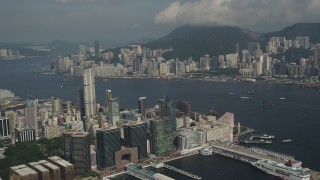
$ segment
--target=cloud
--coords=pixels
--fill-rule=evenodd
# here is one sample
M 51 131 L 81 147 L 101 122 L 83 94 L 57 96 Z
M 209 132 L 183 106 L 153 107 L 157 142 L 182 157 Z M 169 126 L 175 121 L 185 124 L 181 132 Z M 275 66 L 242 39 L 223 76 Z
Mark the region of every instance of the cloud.
M 58 2 L 64 4 L 72 4 L 79 3 L 88 2 L 92 2 L 96 0 L 55 0 Z
M 99 1 L 100 2 L 109 3 L 107 4 L 115 5 L 122 4 L 128 1 L 129 0 L 53 0 L 55 1 L 62 4 L 72 4 L 87 3 L 94 3 Z
M 175 1 L 156 15 L 154 19 L 155 23 L 169 25 L 183 25 L 187 24 L 194 25 L 227 25 L 244 27 L 260 25 L 275 25 L 293 23 L 304 21 L 317 21 L 318 11 L 320 4 L 320 0 L 190 0 L 188 1 Z

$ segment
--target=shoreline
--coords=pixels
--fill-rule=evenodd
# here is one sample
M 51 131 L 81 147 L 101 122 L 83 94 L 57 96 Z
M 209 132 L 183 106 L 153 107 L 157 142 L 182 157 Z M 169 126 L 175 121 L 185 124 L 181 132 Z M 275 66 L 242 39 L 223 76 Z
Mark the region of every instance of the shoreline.
M 106 78 L 96 77 L 97 81 L 107 82 L 108 80 L 125 79 L 143 80 L 148 79 L 152 80 L 171 81 L 173 82 L 181 80 L 196 81 L 214 82 L 221 83 L 246 83 L 255 85 L 256 84 L 290 84 L 294 85 L 313 84 L 320 84 L 320 81 L 316 82 L 309 82 L 301 80 L 294 80 L 290 79 L 282 80 L 284 79 L 278 80 L 268 80 L 270 81 L 262 80 L 250 81 L 244 80 L 249 78 L 247 78 L 239 76 L 238 77 L 226 76 L 214 76 L 212 77 L 217 79 L 190 78 L 186 77 L 178 77 L 164 78 L 160 76 L 151 77 L 139 76 L 116 76 L 112 77 L 108 77 Z M 72 74 L 64 73 L 51 73 L 48 71 L 40 71 L 39 74 L 44 75 L 52 76 L 57 75 L 61 75 L 76 79 L 82 77 L 74 76 L 70 75 Z

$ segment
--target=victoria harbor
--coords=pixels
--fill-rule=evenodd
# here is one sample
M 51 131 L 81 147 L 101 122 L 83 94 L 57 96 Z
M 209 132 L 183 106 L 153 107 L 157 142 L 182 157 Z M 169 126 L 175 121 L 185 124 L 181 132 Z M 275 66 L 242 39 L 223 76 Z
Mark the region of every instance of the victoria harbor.
M 126 110 L 139 108 L 138 103 L 139 98 L 144 97 L 146 108 L 154 108 L 163 97 L 164 102 L 168 96 L 171 101 L 175 103 L 183 101 L 190 103 L 192 111 L 201 114 L 207 114 L 206 118 L 215 117 L 218 122 L 220 117 L 229 116 L 227 112 L 231 113 L 234 119 L 234 130 L 241 126 L 254 130 L 254 134 L 246 135 L 247 140 L 252 139 L 254 135 L 261 136 L 274 136 L 271 143 L 241 144 L 241 147 L 257 149 L 275 154 L 268 156 L 269 159 L 275 158 L 276 154 L 293 157 L 298 161 L 303 162 L 302 166 L 320 172 L 320 149 L 319 138 L 320 116 L 319 112 L 320 91 L 310 88 L 303 89 L 296 83 L 272 83 L 263 81 L 253 82 L 242 82 L 235 80 L 231 80 L 224 82 L 218 82 L 190 79 L 130 78 L 95 79 L 96 102 L 102 105 L 106 104 L 106 90 L 112 91 L 112 97 L 117 97 L 121 113 Z M 83 86 L 83 79 L 79 77 L 72 77 L 67 74 L 44 75 L 39 73 L 56 59 L 52 58 L 32 58 L 6 61 L 0 61 L 0 80 L 2 89 L 8 89 L 22 99 L 32 96 L 42 101 L 50 101 L 59 98 L 63 101 L 77 102 L 79 87 Z M 203 179 L 260 179 L 275 179 L 275 177 L 264 173 L 242 159 L 238 157 L 225 157 L 214 151 L 215 146 L 238 149 L 238 145 L 225 142 L 216 141 L 207 143 L 214 150 L 213 154 L 205 156 L 199 153 L 199 149 L 180 157 L 174 154 L 167 161 L 165 156 L 161 159 L 155 157 L 156 161 L 164 160 L 165 164 L 189 173 Z M 158 169 L 151 167 L 146 168 L 174 179 L 194 179 L 163 167 Z M 120 174 L 107 177 L 111 179 L 136 179 L 136 178 L 120 170 Z M 238 141 L 236 134 L 233 140 Z M 270 106 L 264 102 L 272 104 Z M 312 178 L 317 179 L 316 175 Z

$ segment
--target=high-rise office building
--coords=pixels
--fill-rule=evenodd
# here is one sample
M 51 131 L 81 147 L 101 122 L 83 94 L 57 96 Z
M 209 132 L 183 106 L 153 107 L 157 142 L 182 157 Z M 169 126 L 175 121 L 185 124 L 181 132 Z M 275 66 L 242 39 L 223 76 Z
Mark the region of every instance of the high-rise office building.
M 167 113 L 166 112 L 167 108 L 166 107 L 166 103 L 164 99 L 160 99 L 158 100 L 159 110 L 159 117 L 165 117 Z
M 85 110 L 85 114 L 87 117 L 91 117 L 95 115 L 96 113 L 96 103 L 95 84 L 95 80 L 93 68 L 85 68 L 84 71 L 83 79 L 84 93 L 84 100 Z
M 79 55 L 85 56 L 84 55 L 86 54 L 86 49 L 85 45 L 79 45 Z
M 108 105 L 108 101 L 112 99 L 112 91 L 110 90 L 106 90 L 106 97 L 105 101 L 106 107 Z
M 128 124 L 124 125 L 123 130 L 124 128 L 124 145 L 127 147 L 138 147 L 138 158 L 139 160 L 147 158 L 147 139 L 146 132 L 147 126 L 146 128 L 146 123 L 143 123 L 139 124 Z
M 26 127 L 31 128 L 33 128 L 35 131 L 36 136 L 38 136 L 38 128 L 37 111 L 37 101 L 32 96 L 28 96 L 27 98 L 25 111 Z
M 55 113 L 61 112 L 62 108 L 62 103 L 61 99 L 57 98 L 57 99 L 52 100 L 52 111 Z
M 140 97 L 138 101 L 138 113 L 142 114 L 143 115 L 147 114 L 146 113 L 146 97 Z
M 68 130 L 63 133 L 64 145 L 64 159 L 70 162 L 72 162 L 72 139 L 71 135 L 76 132 L 73 130 Z
M 94 42 L 94 48 L 95 54 L 96 56 L 99 52 L 100 47 L 99 46 L 99 42 L 100 41 L 96 40 Z
M 5 138 L 9 137 L 10 133 L 10 122 L 8 121 L 11 121 L 7 118 L 1 118 L 0 116 L 0 138 Z
M 82 88 L 78 88 L 77 93 L 77 97 L 78 107 L 82 117 L 85 116 L 85 112 L 84 97 L 84 92 Z
M 14 133 L 14 129 L 16 128 L 17 117 L 18 113 L 15 113 L 17 112 L 10 110 L 12 111 L 7 111 L 6 110 L 5 115 L 9 120 L 9 124 L 10 132 L 13 133 Z
M 96 149 L 97 155 L 97 168 L 102 169 L 115 166 L 116 165 L 115 152 L 120 150 L 121 148 L 121 142 L 120 130 L 119 128 L 107 129 L 103 129 L 97 130 L 96 136 L 97 138 L 97 145 Z
M 173 151 L 174 150 L 173 143 L 173 129 L 172 122 L 171 120 L 167 118 L 162 118 L 164 119 L 159 119 L 150 121 L 151 136 L 150 140 L 151 148 L 151 153 L 158 156 L 159 155 L 164 155 L 169 153 Z
M 159 117 L 162 118 L 166 118 L 170 120 L 171 120 L 173 129 L 175 132 L 176 128 L 176 116 L 175 107 L 172 100 L 167 96 L 164 96 L 164 99 L 160 99 L 158 100 L 159 106 Z
M 90 142 L 89 133 L 87 132 L 76 132 L 71 135 L 72 141 L 72 150 L 71 152 L 72 162 L 74 165 L 74 171 L 76 175 L 80 175 L 85 173 L 91 170 L 90 150 Z
M 120 120 L 119 103 L 119 102 L 118 98 L 113 98 L 109 100 L 108 101 L 108 115 L 109 123 L 113 126 L 117 126 L 117 125 Z

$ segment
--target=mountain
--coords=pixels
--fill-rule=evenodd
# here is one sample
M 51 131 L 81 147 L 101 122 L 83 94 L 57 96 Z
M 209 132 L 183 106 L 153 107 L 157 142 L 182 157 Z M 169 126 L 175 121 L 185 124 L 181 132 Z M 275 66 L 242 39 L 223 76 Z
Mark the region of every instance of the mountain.
M 299 36 L 309 36 L 310 38 L 310 42 L 313 43 L 319 43 L 320 41 L 320 23 L 298 23 L 291 26 L 289 26 L 279 31 L 275 32 L 265 33 L 263 37 L 267 39 L 273 36 L 278 36 L 285 37 L 289 39 L 294 39 Z
M 77 54 L 79 50 L 79 44 L 75 43 L 71 43 L 63 40 L 56 40 L 47 45 L 50 47 L 53 54 L 60 55 L 64 55 Z
M 234 53 L 236 50 L 236 44 L 239 44 L 240 48 L 243 49 L 247 47 L 247 42 L 257 41 L 261 33 L 254 32 L 249 30 L 245 30 L 235 27 L 211 27 L 189 26 L 184 26 L 174 30 L 166 36 L 164 37 L 146 44 L 144 46 L 151 48 L 167 48 L 172 47 L 173 51 L 167 54 L 168 58 L 174 58 L 178 57 L 184 59 L 190 57 L 198 58 L 208 53 L 210 56 L 230 53 Z
M 50 52 L 35 50 L 37 49 L 32 49 L 33 46 L 37 46 L 35 44 L 27 43 L 6 43 L 0 42 L 0 49 L 10 49 L 14 51 L 18 50 L 20 55 L 27 56 L 46 56 L 50 55 Z
M 235 27 L 225 26 L 214 26 L 210 27 L 196 26 L 183 26 L 174 30 L 166 36 L 157 40 L 145 44 L 145 46 L 153 49 L 157 48 L 161 48 L 165 49 L 171 47 L 173 48 L 173 52 L 165 53 L 165 58 L 177 58 L 185 59 L 189 57 L 198 58 L 208 54 L 211 56 L 232 53 L 236 53 L 236 44 L 239 44 L 240 49 L 246 49 L 248 46 L 247 42 L 259 42 L 263 50 L 271 36 L 281 36 L 286 37 L 289 39 L 293 39 L 298 36 L 309 36 L 311 44 L 312 43 L 320 42 L 320 23 L 298 23 L 291 26 L 289 26 L 279 31 L 265 33 L 261 33 Z

